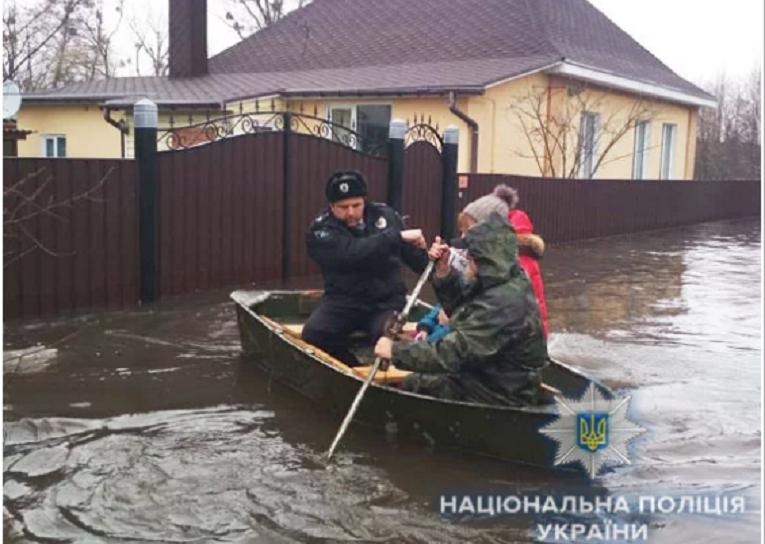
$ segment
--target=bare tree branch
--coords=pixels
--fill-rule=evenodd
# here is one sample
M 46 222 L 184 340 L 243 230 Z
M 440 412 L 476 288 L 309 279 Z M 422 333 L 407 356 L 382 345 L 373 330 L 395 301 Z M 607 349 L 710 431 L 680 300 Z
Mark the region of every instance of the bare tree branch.
M 268 27 L 281 19 L 292 10 L 301 8 L 309 4 L 312 0 L 228 0 L 230 8 L 226 13 L 224 19 L 225 23 L 235 31 L 242 40 L 253 33 Z
M 42 201 L 41 197 L 53 182 L 53 177 L 49 176 L 41 181 L 41 177 L 46 169 L 42 168 L 25 176 L 12 184 L 4 188 L 4 219 L 3 224 L 4 258 L 3 267 L 4 269 L 28 255 L 38 250 L 54 257 L 64 257 L 72 254 L 56 252 L 34 235 L 28 224 L 42 216 L 48 216 L 58 221 L 67 222 L 64 217 L 54 212 L 62 208 L 71 208 L 77 203 L 84 200 L 101 203 L 105 201 L 95 196 L 100 192 L 114 169 L 112 166 L 103 177 L 89 188 L 68 198 L 57 200 L 52 197 Z M 39 185 L 30 192 L 28 185 L 36 181 Z M 26 249 L 21 248 L 30 243 Z
M 137 75 L 141 75 L 140 70 L 140 54 L 146 55 L 151 63 L 151 76 L 167 76 L 169 68 L 169 36 L 166 22 L 160 17 L 149 14 L 142 21 L 134 17 L 129 24 L 133 36 L 136 53 L 136 63 L 135 67 Z
M 715 80 L 703 86 L 716 97 L 719 106 L 715 109 L 707 108 L 699 110 L 695 179 L 725 180 L 761 179 L 760 165 L 762 144 L 761 139 L 761 70 L 757 66 L 748 76 L 737 81 L 732 81 L 724 74 L 720 74 Z
M 634 129 L 638 122 L 653 119 L 656 115 L 654 104 L 642 98 L 626 103 L 624 107 L 615 107 L 605 104 L 605 94 L 572 83 L 554 88 L 532 87 L 515 98 L 510 110 L 524 136 L 523 150 L 515 151 L 517 155 L 534 159 L 541 176 L 575 178 L 580 175 L 584 157 L 588 158 L 589 177 L 594 176 L 601 167 L 611 162 L 610 157 L 620 141 Z M 594 113 L 599 124 L 584 142 L 581 125 L 584 113 Z M 555 107 L 551 107 L 552 92 L 556 93 Z

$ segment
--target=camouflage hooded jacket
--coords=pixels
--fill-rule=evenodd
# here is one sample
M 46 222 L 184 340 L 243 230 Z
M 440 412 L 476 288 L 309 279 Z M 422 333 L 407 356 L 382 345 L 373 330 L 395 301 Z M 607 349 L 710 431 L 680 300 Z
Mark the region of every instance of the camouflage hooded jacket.
M 452 270 L 444 279 L 434 276 L 433 283 L 438 297 L 450 318 L 451 332 L 435 344 L 416 342 L 394 344 L 392 361 L 398 368 L 423 373 L 459 373 L 477 386 L 486 386 L 496 395 L 505 390 L 510 394 L 518 388 L 519 372 L 543 369 L 548 363 L 547 348 L 538 306 L 531 284 L 519 265 L 515 232 L 506 219 L 494 212 L 488 219 L 469 230 L 465 238 L 469 252 L 477 266 L 477 279 L 467 284 Z

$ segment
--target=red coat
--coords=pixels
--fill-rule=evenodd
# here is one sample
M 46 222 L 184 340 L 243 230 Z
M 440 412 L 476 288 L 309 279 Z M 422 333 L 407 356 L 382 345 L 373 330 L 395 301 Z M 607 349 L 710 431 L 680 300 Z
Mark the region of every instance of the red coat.
M 521 210 L 513 209 L 508 214 L 508 220 L 516 230 L 518 242 L 519 260 L 522 267 L 527 274 L 530 280 L 538 301 L 546 338 L 548 334 L 547 309 L 544 294 L 544 287 L 541 272 L 538 261 L 544 253 L 544 240 L 537 235 L 533 234 L 533 226 L 527 214 Z

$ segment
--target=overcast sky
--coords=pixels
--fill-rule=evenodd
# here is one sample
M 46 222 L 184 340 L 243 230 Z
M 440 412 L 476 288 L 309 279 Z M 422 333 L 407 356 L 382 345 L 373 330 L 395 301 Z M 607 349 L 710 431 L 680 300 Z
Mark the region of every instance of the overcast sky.
M 762 63 L 764 34 L 763 28 L 764 0 L 589 0 L 603 13 L 681 76 L 695 83 L 708 81 L 723 71 L 734 78 L 743 77 Z M 223 21 L 230 0 L 208 0 L 208 49 L 211 56 L 237 42 L 239 37 Z M 168 0 L 127 0 L 126 19 L 135 13 L 152 13 L 166 25 Z M 134 57 L 133 48 L 128 26 L 123 24 L 119 37 L 119 48 L 122 55 Z M 142 72 L 149 66 L 142 61 Z M 567 0 L 559 0 L 563 5 Z

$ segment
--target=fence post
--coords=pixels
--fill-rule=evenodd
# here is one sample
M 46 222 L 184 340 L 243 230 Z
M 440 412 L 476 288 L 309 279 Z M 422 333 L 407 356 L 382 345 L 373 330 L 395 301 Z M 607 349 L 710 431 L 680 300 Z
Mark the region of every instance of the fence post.
M 157 137 L 158 113 L 156 104 L 149 99 L 142 99 L 134 104 L 133 112 L 135 129 L 134 142 L 134 154 L 136 163 L 139 216 L 140 290 L 140 303 L 155 303 L 160 297 L 159 266 L 159 175 L 157 155 Z
M 405 121 L 400 119 L 393 119 L 390 124 L 389 133 L 389 160 L 388 183 L 387 204 L 393 208 L 402 215 L 404 187 L 404 176 L 405 138 L 407 129 Z
M 451 125 L 446 128 L 444 135 L 442 155 L 443 180 L 442 185 L 441 220 L 441 236 L 448 241 L 456 236 L 457 201 L 458 197 L 458 178 L 457 174 L 458 162 L 458 153 L 459 131 L 458 126 Z
M 291 212 L 290 208 L 291 196 L 291 159 L 290 154 L 291 130 L 291 113 L 288 111 L 283 114 L 283 184 L 282 203 L 283 207 L 282 216 L 282 281 L 288 280 L 291 274 L 290 265 L 290 260 L 291 252 L 290 248 L 291 242 Z

